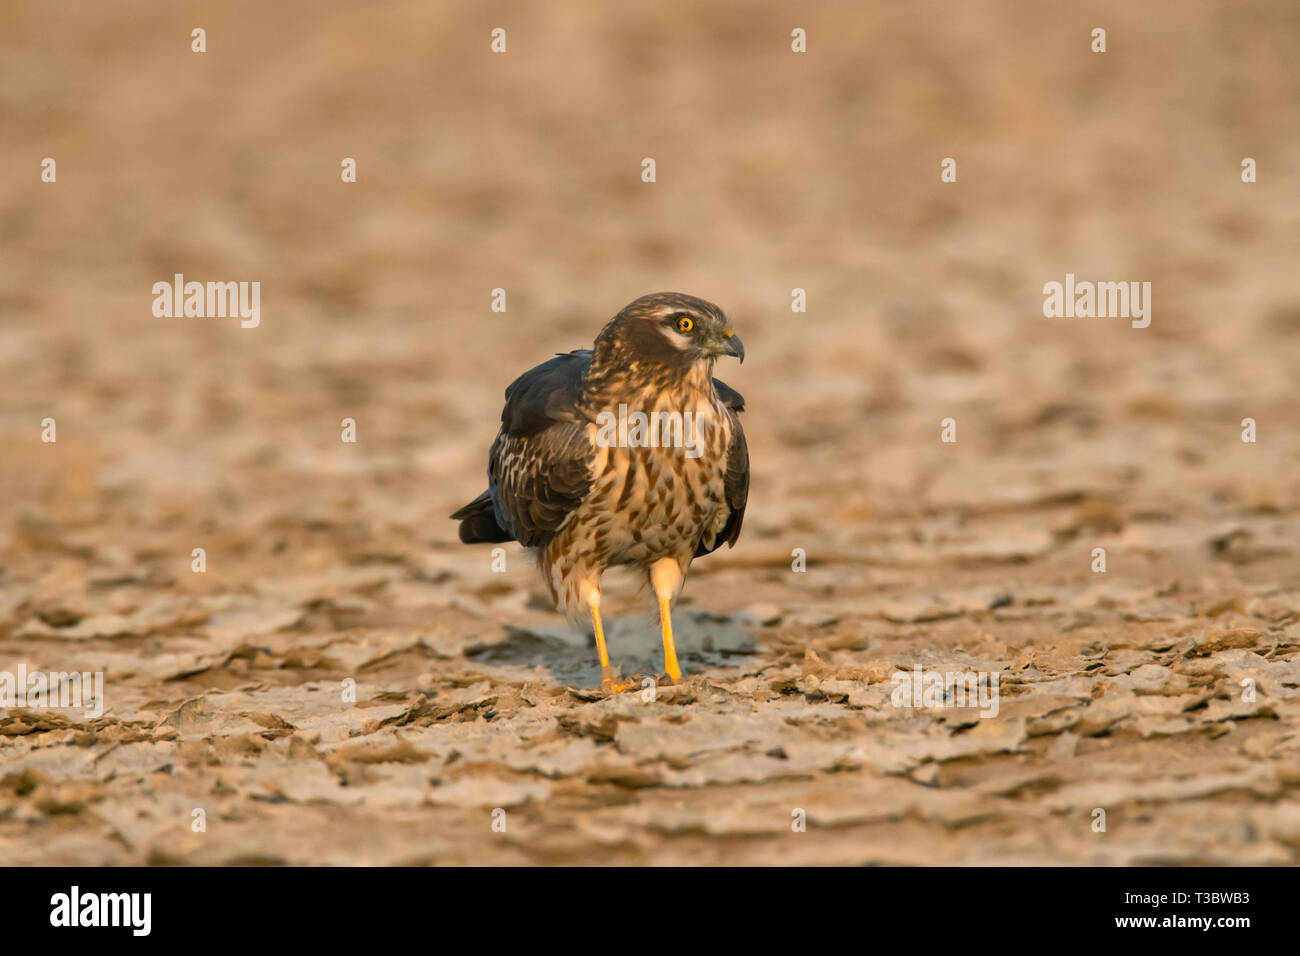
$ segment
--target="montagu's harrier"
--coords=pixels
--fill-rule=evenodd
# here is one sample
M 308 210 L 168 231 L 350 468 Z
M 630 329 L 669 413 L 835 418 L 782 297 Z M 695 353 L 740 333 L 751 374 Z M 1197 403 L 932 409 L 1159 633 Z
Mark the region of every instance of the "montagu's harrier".
M 661 293 L 638 298 L 613 318 L 597 336 L 593 349 L 563 353 L 523 374 L 506 389 L 501 425 L 489 454 L 489 489 L 450 517 L 460 521 L 459 536 L 465 543 L 517 541 L 534 550 L 554 604 L 576 622 L 590 613 L 605 684 L 614 686 L 600 613 L 601 574 L 612 565 L 643 567 L 659 604 L 666 672 L 676 682 L 681 675 L 672 636 L 671 611 L 692 560 L 738 539 L 747 499 L 749 475 L 748 451 L 738 415 L 743 409 L 743 396 L 711 376 L 716 358 L 726 355 L 744 359 L 744 348 L 718 306 L 685 294 Z

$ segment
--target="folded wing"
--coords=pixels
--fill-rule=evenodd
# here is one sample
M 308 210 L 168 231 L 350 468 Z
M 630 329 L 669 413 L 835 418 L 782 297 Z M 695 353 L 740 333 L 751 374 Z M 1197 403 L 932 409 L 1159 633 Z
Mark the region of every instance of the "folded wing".
M 526 547 L 543 547 L 585 497 L 591 487 L 594 450 L 587 434 L 587 421 L 577 408 L 582 381 L 592 357 L 588 349 L 562 354 L 526 372 L 507 388 L 501 428 L 490 452 L 488 494 L 497 524 Z

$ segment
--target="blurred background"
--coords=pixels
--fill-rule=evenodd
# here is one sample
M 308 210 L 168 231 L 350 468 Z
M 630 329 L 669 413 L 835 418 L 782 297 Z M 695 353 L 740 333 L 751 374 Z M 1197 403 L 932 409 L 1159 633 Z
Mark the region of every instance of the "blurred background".
M 924 648 L 971 651 L 1005 663 L 1049 645 L 1089 673 L 1086 649 L 1143 646 L 1130 632 L 1156 623 L 1181 641 L 1215 608 L 1216 627 L 1251 631 L 1232 647 L 1294 660 L 1300 611 L 1300 388 L 1300 6 L 1275 0 L 1122 2 L 696 3 L 108 3 L 9 1 L 0 14 L 0 666 L 99 663 L 108 669 L 118 737 L 171 746 L 152 729 L 191 696 L 244 689 L 253 678 L 286 691 L 371 665 L 373 704 L 405 708 L 499 679 L 466 650 L 511 628 L 556 624 L 524 559 L 494 577 L 485 549 L 463 550 L 446 515 L 480 491 L 505 384 L 554 352 L 583 347 L 626 302 L 651 291 L 686 291 L 722 305 L 747 345 L 748 362 L 717 373 L 746 396 L 753 482 L 740 544 L 698 565 L 682 605 L 766 623 L 745 674 L 790 667 L 796 681 L 827 667 L 889 667 Z M 944 815 L 900 829 L 890 817 L 838 817 L 858 838 L 801 845 L 807 861 L 947 861 L 1116 862 L 1240 859 L 1242 828 L 1264 828 L 1259 861 L 1294 861 L 1300 824 L 1276 808 L 1288 785 L 1270 776 L 1265 809 L 1243 803 L 1191 844 L 1175 814 L 1150 827 L 1143 850 L 1099 850 L 1056 833 L 998 819 L 953 837 Z M 123 791 L 75 762 L 38 768 L 32 732 L 8 740 L 54 798 L 86 808 L 64 817 L 68 851 L 102 862 L 246 860 L 285 819 L 249 803 L 250 778 L 222 777 L 240 839 L 184 845 L 132 819 L 182 784 Z M 346 849 L 313 845 L 308 814 L 294 850 L 264 851 L 295 862 L 460 861 L 483 849 L 427 833 L 421 778 L 381 835 Z M 1260 753 L 1134 732 L 1131 767 L 1185 768 L 1194 753 L 1213 771 L 1298 753 L 1295 710 L 1275 712 Z M 1152 320 L 1043 318 L 1043 284 L 1078 279 L 1152 283 Z M 261 282 L 261 321 L 154 317 L 152 283 L 186 280 Z M 592 861 L 602 840 L 574 831 L 563 841 L 512 848 L 499 861 Z M 626 836 L 624 861 L 717 861 L 715 842 L 643 845 Z M 43 805 L 15 795 L 0 834 L 22 846 Z M 582 810 L 609 804 L 607 775 L 571 782 Z M 728 859 L 769 863 L 775 851 L 760 837 Z M 373 641 L 394 659 L 323 651 Z M 347 759 L 309 797 L 330 805 Z M 1089 568 L 1095 546 L 1110 554 L 1104 589 Z M 699 804 L 703 814 L 725 798 L 697 779 Z M 1153 660 L 1134 658 L 1105 666 L 1112 679 Z M 519 801 L 540 822 L 549 811 L 530 790 Z M 627 587 L 620 608 L 641 615 L 645 597 Z M 790 573 L 791 549 L 808 551 L 808 574 Z M 190 573 L 192 548 L 206 548 L 208 572 Z M 357 421 L 357 444 L 340 442 L 341 419 Z M 561 714 L 585 745 L 604 738 Z M 939 182 L 944 157 L 957 160 L 957 183 Z M 1258 183 L 1241 182 L 1242 158 L 1257 160 Z M 343 158 L 356 158 L 357 183 L 339 181 Z M 57 160 L 57 183 L 40 181 L 42 158 Z M 942 419 L 956 420 L 957 443 L 939 442 Z M 507 53 L 489 51 L 494 27 L 506 29 Z M 1258 443 L 1239 440 L 1245 417 L 1257 420 Z M 40 442 L 45 417 L 57 420 L 57 444 Z M 193 28 L 206 29 L 207 53 L 190 52 Z M 807 30 L 807 53 L 791 53 L 793 28 Z M 1107 30 L 1107 53 L 1091 53 L 1093 28 Z M 642 158 L 656 160 L 657 182 L 641 182 Z M 790 311 L 794 288 L 806 290 L 807 313 Z M 490 310 L 494 288 L 506 289 L 507 312 Z M 1010 594 L 1007 617 L 985 613 Z

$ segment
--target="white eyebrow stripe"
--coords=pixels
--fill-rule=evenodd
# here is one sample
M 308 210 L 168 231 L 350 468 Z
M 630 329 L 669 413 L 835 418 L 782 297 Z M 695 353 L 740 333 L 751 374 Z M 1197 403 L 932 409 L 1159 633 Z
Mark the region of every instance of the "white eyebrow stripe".
M 683 336 L 665 326 L 659 325 L 659 330 L 676 349 L 684 351 L 689 347 L 689 341 Z

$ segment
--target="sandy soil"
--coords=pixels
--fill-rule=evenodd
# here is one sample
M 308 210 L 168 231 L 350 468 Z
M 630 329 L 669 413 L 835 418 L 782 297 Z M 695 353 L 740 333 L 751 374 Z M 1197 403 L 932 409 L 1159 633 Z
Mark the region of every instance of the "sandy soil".
M 8 3 L 0 13 L 0 670 L 103 671 L 107 708 L 98 719 L 76 710 L 0 709 L 0 859 L 16 864 L 247 863 L 1296 863 L 1300 857 L 1300 116 L 1300 9 L 1271 2 L 813 4 L 589 4 L 240 3 L 224 5 Z M 604 320 L 637 295 L 669 288 L 705 296 L 730 310 L 749 357 L 719 374 L 744 394 L 754 479 L 739 546 L 697 563 L 678 612 L 686 680 L 650 695 L 595 692 L 592 649 L 547 608 L 528 560 L 512 545 L 498 574 L 488 548 L 463 548 L 445 515 L 478 492 L 505 384 L 551 352 L 587 345 Z M 1065 277 L 1152 282 L 1152 323 L 1042 317 L 1042 286 Z M 190 279 L 262 282 L 262 322 L 152 316 L 153 282 Z M 893 673 L 914 668 L 998 674 L 1000 710 L 892 706 Z M 609 589 L 614 659 L 630 674 L 658 666 L 652 607 L 634 580 Z M 1094 26 L 1108 29 L 1108 53 L 1088 51 Z M 488 52 L 495 26 L 507 28 L 507 54 Z M 957 158 L 958 182 L 939 182 L 942 158 Z M 808 30 L 808 53 L 790 52 L 792 28 Z M 357 159 L 358 182 L 340 183 L 342 158 Z M 208 53 L 189 51 L 193 27 L 206 28 Z M 1245 156 L 1258 160 L 1258 183 L 1240 181 Z M 57 183 L 39 181 L 45 156 L 57 159 Z M 490 311 L 491 289 L 507 289 L 507 312 Z M 807 313 L 790 312 L 793 288 L 807 290 Z M 640 182 L 645 156 L 657 160 L 657 183 Z M 340 441 L 342 419 L 357 421 L 357 443 Z

